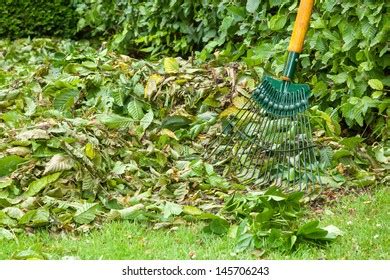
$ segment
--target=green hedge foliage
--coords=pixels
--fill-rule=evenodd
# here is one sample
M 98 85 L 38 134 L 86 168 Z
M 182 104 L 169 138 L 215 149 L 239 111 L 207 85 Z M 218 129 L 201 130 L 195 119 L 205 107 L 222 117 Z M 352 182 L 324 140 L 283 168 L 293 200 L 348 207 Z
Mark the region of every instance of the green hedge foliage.
M 36 0 L 23 1 L 0 0 L 2 7 L 0 11 L 0 37 L 49 36 L 73 37 L 76 33 L 86 37 L 98 37 L 108 41 L 112 49 L 137 56 L 144 55 L 148 56 L 173 55 L 189 56 L 194 54 L 202 61 L 213 59 L 218 63 L 224 63 L 241 59 L 261 77 L 265 71 L 276 76 L 282 71 L 288 42 L 296 12 L 298 1 L 266 0 L 157 0 L 150 1 L 132 0 L 56 0 L 52 1 Z M 301 61 L 301 67 L 297 78 L 311 85 L 318 106 L 315 110 L 319 121 L 323 123 L 328 134 L 359 134 L 372 140 L 387 139 L 390 129 L 390 103 L 388 95 L 390 82 L 389 74 L 390 56 L 386 55 L 389 49 L 388 39 L 390 34 L 389 2 L 385 0 L 369 0 L 362 2 L 351 0 L 340 1 L 324 0 L 317 0 Z
M 78 19 L 78 15 L 76 12 L 72 1 L 66 0 L 53 0 L 49 1 L 45 0 L 0 0 L 0 38 L 19 38 L 31 36 L 32 37 L 54 36 L 63 37 L 73 37 L 76 32 L 76 27 Z
M 88 30 L 91 34 L 104 36 L 114 34 L 109 42 L 112 48 L 126 53 L 145 52 L 149 55 L 162 54 L 190 55 L 195 53 L 199 59 L 204 60 L 212 58 L 223 63 L 241 58 L 259 74 L 259 79 L 264 71 L 277 75 L 281 72 L 286 57 L 285 53 L 296 13 L 298 1 L 266 0 L 159 0 L 149 1 L 127 0 L 95 0 L 78 4 L 78 10 L 82 16 L 77 25 L 79 30 Z M 390 56 L 385 55 L 389 49 L 388 39 L 390 27 L 389 2 L 384 0 L 369 0 L 364 2 L 353 0 L 338 1 L 328 0 L 317 0 L 301 61 L 301 68 L 298 75 L 299 80 L 310 83 L 316 100 L 318 121 L 323 122 L 328 134 L 359 134 L 373 140 L 387 138 L 390 130 L 390 101 L 388 95 L 390 82 L 389 75 Z

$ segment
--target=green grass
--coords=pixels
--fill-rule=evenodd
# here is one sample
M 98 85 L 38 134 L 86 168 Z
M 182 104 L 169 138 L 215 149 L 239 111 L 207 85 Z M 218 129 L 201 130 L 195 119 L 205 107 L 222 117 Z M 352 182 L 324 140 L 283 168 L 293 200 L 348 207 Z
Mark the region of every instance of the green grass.
M 41 231 L 31 236 L 24 234 L 19 236 L 17 241 L 0 241 L 0 259 L 7 259 L 14 258 L 21 252 L 30 249 L 37 254 L 46 257 L 58 259 L 71 256 L 83 259 L 188 259 L 192 258 L 201 259 L 254 259 L 257 255 L 248 251 L 237 255 L 231 254 L 234 247 L 234 240 L 226 236 L 222 237 L 203 233 L 201 224 L 182 226 L 175 230 L 162 229 L 158 230 L 153 230 L 143 225 L 125 222 L 105 224 L 101 230 L 96 230 L 88 234 L 78 235 L 71 234 L 65 235 L 51 235 L 45 231 Z M 334 224 L 344 231 L 344 236 L 329 245 L 322 247 L 307 244 L 299 246 L 294 252 L 277 251 L 266 249 L 261 258 L 272 259 L 390 259 L 390 188 L 381 188 L 374 192 L 357 195 L 350 195 L 343 198 L 335 205 L 327 207 L 320 217 L 323 225 Z
M 306 245 L 301 246 L 291 255 L 286 255 L 282 256 L 277 252 L 270 253 L 268 257 L 272 259 L 371 259 L 390 259 L 390 188 L 382 187 L 375 191 L 369 192 L 363 194 L 351 195 L 344 197 L 340 201 L 336 201 L 332 207 L 326 207 L 320 217 L 322 225 L 333 224 L 340 228 L 345 234 L 324 248 Z
M 213 235 L 202 233 L 200 225 L 183 226 L 174 231 L 169 231 L 165 229 L 154 230 L 139 224 L 124 222 L 114 222 L 116 223 L 106 224 L 102 230 L 96 230 L 87 235 L 76 236 L 72 234 L 60 236 L 54 236 L 50 235 L 45 231 L 30 237 L 24 236 L 19 237 L 19 245 L 15 242 L 0 242 L 2 249 L 0 253 L 0 258 L 9 258 L 13 252 L 27 249 L 31 246 L 36 252 L 46 252 L 53 255 L 52 257 L 57 258 L 65 256 L 77 256 L 83 259 L 189 259 L 193 252 L 196 252 L 197 257 L 204 259 L 211 259 L 218 258 L 220 259 L 229 258 L 229 254 L 233 247 L 233 241 Z

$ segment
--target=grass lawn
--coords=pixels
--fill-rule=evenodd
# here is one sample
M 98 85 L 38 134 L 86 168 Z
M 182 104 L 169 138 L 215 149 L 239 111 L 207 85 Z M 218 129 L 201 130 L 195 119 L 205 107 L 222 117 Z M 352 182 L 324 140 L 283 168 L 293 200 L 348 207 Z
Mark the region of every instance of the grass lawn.
M 102 230 L 96 230 L 86 235 L 67 235 L 53 236 L 43 230 L 32 236 L 24 234 L 19 236 L 17 241 L 0 241 L 0 259 L 8 259 L 15 258 L 19 255 L 42 257 L 58 259 L 70 257 L 75 257 L 83 259 L 225 259 L 254 259 L 259 258 L 259 252 L 245 252 L 237 255 L 231 254 L 234 247 L 234 240 L 226 236 L 219 236 L 203 233 L 201 224 L 180 227 L 175 231 L 165 229 L 153 230 L 143 225 L 125 222 L 118 222 L 105 225 Z M 334 224 L 344 232 L 344 236 L 325 247 L 305 245 L 300 246 L 293 252 L 275 251 L 267 248 L 260 258 L 271 259 L 390 259 L 390 189 L 383 187 L 376 190 L 358 195 L 348 195 L 335 204 L 326 208 L 321 215 L 322 225 Z

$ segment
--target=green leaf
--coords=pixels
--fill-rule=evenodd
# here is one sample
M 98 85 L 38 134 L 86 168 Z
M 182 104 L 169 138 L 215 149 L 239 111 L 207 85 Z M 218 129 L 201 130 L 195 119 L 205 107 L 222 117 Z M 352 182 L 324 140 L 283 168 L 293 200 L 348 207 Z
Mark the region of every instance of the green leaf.
M 312 232 L 317 230 L 318 228 L 319 222 L 318 220 L 314 220 L 307 223 L 300 227 L 297 233 L 300 234 L 308 234 Z
M 141 125 L 144 130 L 146 130 L 150 125 L 153 121 L 154 117 L 153 111 L 151 110 L 149 110 L 143 117 L 140 122 Z
M 268 199 L 267 200 L 281 201 L 286 199 L 288 197 L 279 190 L 275 187 L 271 187 L 264 193 L 264 197 Z
M 254 243 L 255 239 L 254 235 L 250 233 L 245 233 L 243 234 L 238 236 L 236 245 L 234 251 L 234 252 L 239 253 L 252 248 L 254 247 Z
M 256 221 L 257 222 L 263 224 L 268 222 L 272 217 L 274 213 L 274 209 L 264 208 L 263 212 L 257 214 L 255 219 Z
M 208 212 L 204 212 L 197 217 L 201 220 L 209 220 L 216 219 L 220 219 L 222 218 L 214 214 Z
M 332 240 L 337 238 L 338 236 L 342 236 L 343 234 L 343 232 L 337 227 L 333 225 L 329 225 L 327 226 L 322 228 L 322 229 L 327 231 L 327 233 L 325 237 L 322 238 L 325 240 Z
M 8 230 L 4 228 L 0 228 L 0 240 L 11 240 L 15 238 L 11 231 Z
M 332 119 L 332 117 L 327 113 L 316 109 L 315 111 L 319 116 L 319 117 L 325 121 L 326 127 L 326 128 L 330 133 L 338 135 L 340 134 L 340 127 L 339 123 L 338 123 Z
M 196 207 L 192 206 L 185 205 L 184 207 L 183 205 L 183 213 L 188 215 L 197 216 L 203 214 L 203 211 Z
M 271 18 L 269 22 L 269 26 L 271 30 L 275 31 L 283 29 L 287 21 L 288 17 L 284 15 L 280 15 L 278 14 L 271 17 Z
M 49 173 L 62 171 L 69 170 L 73 167 L 74 164 L 71 158 L 67 156 L 65 156 L 61 154 L 57 154 L 52 157 L 48 163 L 47 161 L 45 168 L 44 175 Z
M 373 99 L 377 99 L 381 97 L 383 94 L 383 92 L 381 91 L 374 91 L 371 96 Z
M 124 103 L 124 95 L 122 91 L 116 90 L 118 91 L 113 91 L 111 94 L 111 95 L 114 99 L 115 104 L 119 106 L 123 106 L 124 105 L 123 101 Z
M 269 0 L 270 7 L 279 6 L 283 3 L 283 0 Z
M 97 203 L 85 203 L 80 206 L 77 207 L 77 210 L 74 217 L 74 221 L 79 224 L 87 224 L 91 222 L 95 219 L 96 215 L 97 212 L 99 208 L 99 204 Z
M 221 218 L 216 218 L 218 219 L 214 219 L 210 220 L 209 224 L 204 228 L 204 231 L 209 233 L 213 233 L 218 235 L 222 235 L 227 233 L 229 229 L 230 225 L 229 224 L 226 220 Z
M 177 73 L 179 70 L 179 65 L 178 61 L 174 58 L 170 57 L 166 57 L 165 59 L 164 57 L 163 63 L 165 72 L 169 74 L 172 73 Z
M 142 107 L 142 103 L 136 100 L 133 100 L 128 103 L 127 108 L 129 114 L 133 119 L 137 120 L 141 120 L 144 115 Z
M 111 210 L 111 213 L 115 218 L 117 214 L 119 214 L 119 218 L 123 219 L 127 220 L 125 219 L 133 220 L 141 213 L 139 212 L 145 208 L 144 204 L 142 204 L 140 203 L 133 206 L 119 210 Z
M 382 91 L 384 87 L 382 82 L 380 80 L 376 79 L 370 79 L 368 82 L 369 85 L 372 89 Z
M 126 128 L 128 128 L 133 125 L 134 121 L 133 119 L 125 117 L 115 114 L 98 114 L 100 115 L 96 115 L 97 120 L 99 121 L 111 129 Z
M 4 177 L 6 178 L 0 178 L 0 189 L 4 189 L 12 185 L 13 184 L 13 180 L 10 178 Z
M 91 61 L 84 61 L 83 60 L 82 65 L 85 67 L 89 69 L 94 70 L 97 68 L 97 64 L 95 62 Z
M 291 250 L 294 246 L 297 240 L 297 236 L 296 235 L 292 235 L 290 238 L 290 248 Z
M 350 150 L 356 149 L 360 143 L 362 143 L 364 140 L 365 139 L 359 136 L 355 136 L 353 137 L 343 138 L 340 142 L 341 145 L 343 145 Z
M 166 202 L 163 209 L 163 215 L 164 219 L 168 219 L 170 216 L 174 215 L 176 216 L 181 214 L 183 210 L 182 206 L 179 205 L 175 203 L 170 202 Z
M 18 208 L 16 207 L 6 207 L 8 208 L 4 208 L 2 211 L 7 214 L 11 218 L 19 220 L 24 214 L 24 212 Z
M 281 201 L 285 200 L 286 198 L 281 196 L 273 195 L 268 195 L 268 200 Z
M 286 241 L 286 237 L 288 237 L 288 235 L 284 233 L 281 229 L 277 228 L 271 228 L 266 234 L 269 243 L 272 249 L 273 248 L 279 248 L 285 245 L 287 240 Z M 258 247 L 260 242 L 256 242 L 258 240 L 255 240 L 255 244 L 256 247 Z M 290 242 L 291 244 L 291 239 Z
M 27 116 L 31 116 L 35 113 L 37 105 L 34 101 L 34 100 L 28 97 L 25 97 L 24 100 L 26 104 L 25 111 L 25 115 Z
M 257 8 L 259 7 L 260 1 L 261 0 L 247 0 L 246 6 L 246 10 L 250 13 L 252 13 L 256 12 Z
M 386 156 L 385 155 L 385 149 L 382 147 L 378 147 L 380 148 L 375 149 L 375 156 L 376 160 L 382 163 L 388 164 L 389 162 L 390 164 L 390 155 Z M 1 181 L 0 183 L 0 189 L 1 187 Z
M 331 76 L 333 75 L 327 75 L 337 84 L 341 84 L 346 82 L 348 77 L 348 73 L 342 72 L 344 73 L 341 73 L 337 75 Z
M 162 122 L 162 128 L 167 128 L 171 130 L 176 130 L 180 128 L 188 127 L 188 126 L 191 122 L 192 121 L 188 118 L 183 116 L 177 115 L 176 116 L 172 116 L 165 118 Z
M 297 236 L 301 236 L 308 239 L 319 240 L 324 240 L 328 233 L 327 230 L 325 230 L 319 227 L 319 221 L 315 220 L 307 223 L 300 227 L 298 231 L 297 232 Z
M 326 167 L 331 165 L 331 163 L 333 155 L 333 150 L 329 147 L 325 147 L 320 150 L 321 163 Z
M 37 209 L 31 219 L 31 222 L 33 226 L 42 226 L 48 223 L 50 214 L 48 209 L 44 208 L 41 208 Z
M 26 160 L 16 155 L 11 155 L 7 156 L 0 158 L 0 176 L 5 176 L 10 174 L 15 170 L 17 169 L 18 165 L 26 161 Z
M 24 194 L 25 197 L 28 197 L 33 196 L 40 192 L 41 190 L 57 180 L 58 180 L 61 174 L 61 172 L 58 172 L 53 174 L 45 176 L 30 183 L 28 186 L 27 190 Z
M 134 171 L 138 170 L 138 167 L 136 162 L 134 161 L 129 162 L 131 163 L 124 164 L 124 163 L 120 161 L 116 161 L 114 166 L 111 172 L 117 175 L 121 175 L 125 173 L 127 171 Z
M 87 143 L 85 146 L 85 154 L 88 158 L 92 160 L 93 159 L 96 157 L 96 152 L 92 143 Z
M 21 224 L 21 225 L 29 223 L 36 213 L 38 211 L 35 209 L 31 210 L 30 210 L 25 213 L 19 220 L 19 224 Z
M 133 91 L 135 92 L 133 93 L 139 97 L 143 97 L 145 89 L 144 88 L 142 84 L 141 83 L 137 83 L 134 87 Z
M 56 95 L 53 101 L 54 108 L 58 110 L 62 110 L 67 111 L 71 109 L 75 103 L 76 99 L 79 95 L 79 91 L 75 89 L 67 88 L 60 90 Z
M 14 219 L 10 218 L 7 214 L 2 211 L 0 211 L 0 225 L 4 225 L 10 227 L 12 227 L 16 225 L 17 223 Z
M 30 248 L 29 249 L 21 251 L 13 255 L 13 258 L 19 260 L 43 260 L 44 258 L 41 254 L 34 250 Z

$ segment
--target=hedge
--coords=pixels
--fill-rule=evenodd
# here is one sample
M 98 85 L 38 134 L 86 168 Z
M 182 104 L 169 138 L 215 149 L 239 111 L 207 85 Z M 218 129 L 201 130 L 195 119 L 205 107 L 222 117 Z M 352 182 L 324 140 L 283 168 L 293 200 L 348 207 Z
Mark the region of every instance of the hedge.
M 0 38 L 13 38 L 11 39 L 26 37 L 43 37 L 47 36 L 66 37 L 64 38 L 73 37 L 76 33 L 76 27 L 78 19 L 79 19 L 74 6 L 74 1 L 60 0 L 53 0 L 49 1 L 43 0 L 0 0 Z

